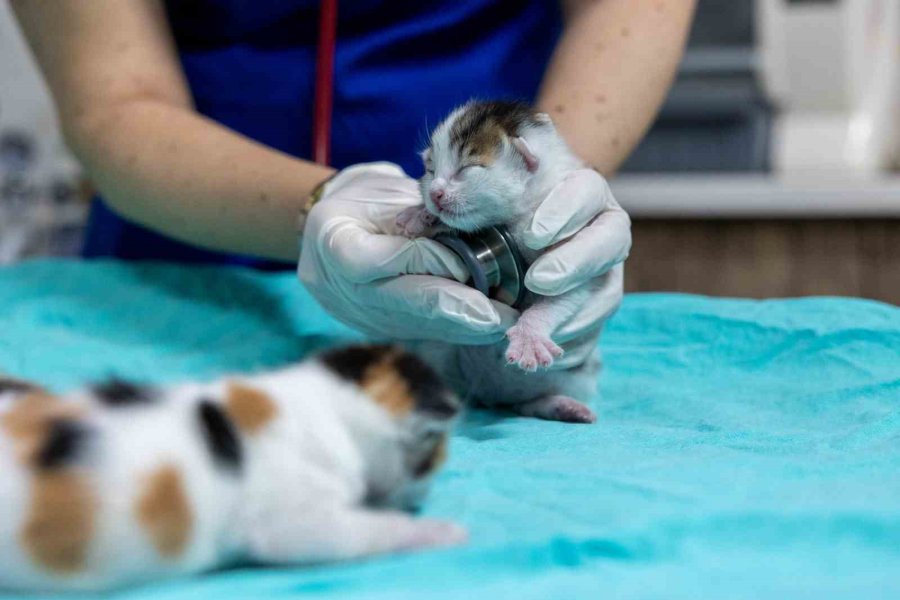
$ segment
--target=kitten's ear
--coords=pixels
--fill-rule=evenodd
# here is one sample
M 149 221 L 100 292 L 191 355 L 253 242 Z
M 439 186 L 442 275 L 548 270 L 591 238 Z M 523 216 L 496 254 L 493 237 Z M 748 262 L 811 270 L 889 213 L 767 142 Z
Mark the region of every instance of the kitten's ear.
M 529 145 L 523 137 L 512 137 L 511 142 L 514 147 L 519 153 L 524 161 L 529 172 L 534 173 L 537 169 L 539 165 L 539 159 L 534 153 Z

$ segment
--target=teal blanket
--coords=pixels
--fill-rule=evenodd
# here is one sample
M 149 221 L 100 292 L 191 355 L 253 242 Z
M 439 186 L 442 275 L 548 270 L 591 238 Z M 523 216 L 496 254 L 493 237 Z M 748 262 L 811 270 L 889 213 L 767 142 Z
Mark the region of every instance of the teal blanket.
M 629 296 L 601 340 L 606 360 L 596 426 L 574 426 L 474 411 L 463 424 L 425 512 L 465 523 L 472 531 L 472 543 L 462 548 L 319 568 L 239 570 L 145 587 L 114 596 L 130 600 L 328 598 L 355 599 L 434 598 L 547 599 L 594 598 L 727 599 L 760 598 L 900 598 L 900 309 L 861 300 L 815 299 L 776 301 L 716 300 L 689 296 L 660 294 Z M 290 275 L 264 275 L 241 270 L 99 263 L 40 262 L 0 270 L 0 369 L 62 388 L 110 374 L 167 381 L 275 366 L 355 335 L 328 318 Z

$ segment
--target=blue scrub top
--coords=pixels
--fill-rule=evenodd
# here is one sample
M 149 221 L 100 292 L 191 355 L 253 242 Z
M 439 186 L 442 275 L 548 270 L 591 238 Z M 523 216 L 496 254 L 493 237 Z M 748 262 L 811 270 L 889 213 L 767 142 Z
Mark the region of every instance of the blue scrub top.
M 423 171 L 417 152 L 426 145 L 428 127 L 436 124 L 454 107 L 471 98 L 533 100 L 562 26 L 558 0 L 343 0 L 339 8 L 332 135 L 332 165 L 338 168 L 361 162 L 384 160 L 396 162 L 415 178 Z M 311 156 L 312 110 L 319 1 L 309 0 L 169 0 L 167 10 L 182 63 L 198 111 L 232 129 L 269 146 L 303 159 Z M 99 197 L 93 203 L 84 250 L 84 256 L 240 264 L 266 268 L 285 267 L 249 258 L 209 252 L 173 240 L 121 219 Z

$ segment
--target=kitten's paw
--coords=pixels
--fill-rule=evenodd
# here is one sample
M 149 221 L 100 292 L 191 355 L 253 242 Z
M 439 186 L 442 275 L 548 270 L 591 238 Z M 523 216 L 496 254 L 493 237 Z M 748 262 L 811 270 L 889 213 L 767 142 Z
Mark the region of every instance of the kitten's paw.
M 428 519 L 417 519 L 407 542 L 404 546 L 404 550 L 415 550 L 436 547 L 442 547 L 460 545 L 466 543 L 469 537 L 467 530 L 460 526 L 453 523 Z
M 436 223 L 437 219 L 422 206 L 414 206 L 401 211 L 396 218 L 396 224 L 399 229 L 401 234 L 410 238 L 421 237 Z
M 562 356 L 563 350 L 546 335 L 533 329 L 526 324 L 520 323 L 508 330 L 506 335 L 509 343 L 505 356 L 508 364 L 516 364 L 523 370 L 533 372 L 540 366 L 545 368 L 551 366 L 555 358 Z
M 588 424 L 596 422 L 596 415 L 592 410 L 580 402 L 568 396 L 555 395 L 512 407 L 515 411 L 522 415 L 541 419 L 571 423 L 582 423 Z

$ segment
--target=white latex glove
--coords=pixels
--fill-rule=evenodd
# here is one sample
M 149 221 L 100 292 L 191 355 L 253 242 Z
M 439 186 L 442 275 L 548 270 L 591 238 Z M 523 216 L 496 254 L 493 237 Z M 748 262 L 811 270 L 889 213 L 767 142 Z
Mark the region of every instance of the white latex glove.
M 469 277 L 464 265 L 454 253 L 436 242 L 426 239 L 411 240 L 399 235 L 395 224 L 396 216 L 403 208 L 422 203 L 417 181 L 409 177 L 398 166 L 388 163 L 369 163 L 346 168 L 325 184 L 322 194 L 301 225 L 303 233 L 298 276 L 318 302 L 336 318 L 372 337 L 405 340 L 438 340 L 462 344 L 487 344 L 502 340 L 505 332 L 516 320 L 518 312 L 461 283 Z
M 535 293 L 546 296 L 555 296 L 597 280 L 599 287 L 574 315 L 553 334 L 553 338 L 565 351 L 564 356 L 553 363 L 552 369 L 562 369 L 578 365 L 588 358 L 597 344 L 603 325 L 619 308 L 623 294 L 623 263 L 631 248 L 631 222 L 627 214 L 616 201 L 605 179 L 594 170 L 583 169 L 574 172 L 553 189 L 537 210 L 523 241 L 531 249 L 553 248 L 533 263 L 525 278 L 525 286 Z

